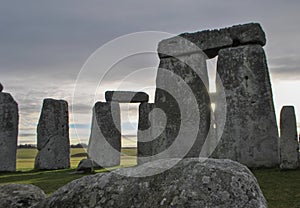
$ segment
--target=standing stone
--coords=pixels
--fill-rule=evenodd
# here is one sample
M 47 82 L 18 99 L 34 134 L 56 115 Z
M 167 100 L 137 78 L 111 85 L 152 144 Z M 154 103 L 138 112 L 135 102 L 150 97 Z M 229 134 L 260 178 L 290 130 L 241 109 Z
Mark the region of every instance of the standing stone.
M 284 106 L 281 111 L 280 118 L 280 168 L 283 169 L 294 169 L 299 168 L 299 144 L 297 140 L 297 127 L 295 115 L 295 111 L 293 106 Z
M 91 132 L 88 148 L 88 154 L 90 158 L 102 167 L 109 167 L 116 166 L 120 165 L 121 141 L 121 135 L 120 112 L 120 107 L 118 103 L 114 102 L 97 102 L 93 109 L 93 114 Z
M 157 154 L 163 152 L 169 148 L 166 158 L 183 157 L 199 157 L 203 144 L 207 136 L 210 124 L 210 113 L 211 109 L 208 91 L 208 78 L 206 64 L 206 57 L 204 53 L 196 52 L 198 53 L 186 54 L 176 57 L 161 57 L 159 68 L 157 73 L 156 86 L 155 103 L 156 107 L 164 111 L 167 121 L 164 132 L 156 138 L 157 145 L 154 154 Z M 164 48 L 162 42 L 159 47 Z M 158 118 L 155 122 L 160 122 Z M 159 52 L 163 52 L 160 48 Z
M 155 107 L 155 104 L 151 103 L 141 103 L 139 106 L 139 119 L 138 123 L 137 144 L 137 164 L 142 164 L 152 160 L 150 158 L 153 154 L 154 142 L 153 140 L 155 139 L 152 130 L 153 132 L 153 126 L 151 126 L 151 122 L 149 114 Z
M 3 90 L 3 86 L 0 82 L 0 92 L 4 91 Z
M 36 157 L 35 162 L 35 169 L 59 169 L 70 168 L 69 126 L 68 104 L 65 100 L 44 99 L 43 105 L 37 129 L 37 148 L 39 151 Z
M 227 106 L 227 113 L 225 127 L 223 132 L 218 132 L 218 134 L 223 133 L 222 137 L 214 154 L 214 158 L 225 158 L 234 160 L 251 167 L 273 167 L 277 165 L 279 161 L 278 146 L 278 131 L 276 121 L 269 75 L 264 50 L 260 45 L 245 45 L 240 47 L 222 49 L 219 52 L 217 67 L 217 71 L 222 81 L 225 90 Z M 217 103 L 215 116 L 218 116 L 223 109 Z
M 0 92 L 0 172 L 9 171 L 16 171 L 16 159 L 17 147 L 18 127 L 19 116 L 18 113 L 18 105 L 11 95 L 8 93 Z

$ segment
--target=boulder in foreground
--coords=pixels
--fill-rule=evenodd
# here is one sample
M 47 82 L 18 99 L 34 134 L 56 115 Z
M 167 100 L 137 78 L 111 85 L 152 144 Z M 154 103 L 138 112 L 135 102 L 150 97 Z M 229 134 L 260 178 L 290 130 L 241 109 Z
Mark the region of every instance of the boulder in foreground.
M 255 178 L 246 166 L 230 160 L 225 160 L 189 158 L 180 161 L 177 159 L 161 160 L 141 165 L 137 167 L 120 169 L 109 173 L 100 173 L 95 175 L 87 176 L 71 182 L 58 190 L 51 196 L 41 203 L 40 207 L 133 207 L 217 207 L 221 208 L 236 207 L 250 208 L 257 207 L 262 208 L 267 207 L 266 201 Z M 154 171 L 157 171 L 174 164 L 177 163 L 175 166 L 168 170 L 152 176 L 148 176 Z M 127 177 L 129 176 L 146 176 L 144 177 Z
M 35 205 L 46 197 L 45 193 L 39 188 L 33 185 L 29 184 L 10 184 L 6 185 L 1 185 L 0 188 L 0 208 L 24 208 L 31 207 Z

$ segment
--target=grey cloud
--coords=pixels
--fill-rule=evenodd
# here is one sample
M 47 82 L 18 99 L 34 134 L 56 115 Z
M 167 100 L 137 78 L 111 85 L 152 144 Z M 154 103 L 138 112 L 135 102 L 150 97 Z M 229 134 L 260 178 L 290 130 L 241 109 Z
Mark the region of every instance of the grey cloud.
M 276 79 L 295 80 L 299 80 L 300 78 L 300 55 L 295 55 L 297 54 L 293 55 L 285 55 L 280 57 L 270 58 L 269 61 L 269 67 L 273 77 Z
M 21 118 L 21 125 L 32 131 L 38 119 L 42 104 L 42 100 L 47 97 L 59 98 L 68 100 L 70 106 L 82 114 L 90 113 L 95 100 L 103 100 L 103 93 L 108 89 L 116 89 L 121 80 L 129 74 L 135 74 L 130 78 L 126 79 L 121 86 L 122 89 L 139 89 L 155 85 L 156 68 L 158 63 L 157 57 L 148 55 L 131 57 L 126 58 L 112 68 L 103 81 L 103 84 L 95 98 L 96 87 L 101 77 L 107 69 L 99 68 L 86 76 L 76 87 L 80 88 L 78 98 L 71 104 L 75 80 L 87 58 L 99 47 L 111 40 L 125 34 L 146 30 L 166 31 L 175 34 L 222 27 L 253 21 L 261 23 L 266 32 L 268 41 L 265 47 L 273 79 L 299 79 L 299 53 L 300 30 L 298 26 L 300 1 L 287 1 L 271 0 L 261 1 L 255 0 L 201 1 L 197 0 L 147 1 L 130 0 L 126 1 L 103 1 L 57 0 L 40 2 L 30 0 L 24 1 L 6 0 L 1 2 L 0 12 L 1 16 L 0 21 L 1 34 L 0 39 L 0 80 L 4 85 L 5 91 L 10 92 L 19 103 Z M 141 73 L 133 73 L 138 69 L 152 66 L 154 70 L 146 70 Z M 131 106 L 127 114 L 132 114 L 136 111 Z M 82 94 L 85 100 L 79 101 Z M 129 49 L 132 45 L 125 46 Z
M 31 138 L 36 136 L 36 134 L 28 133 L 21 133 L 20 132 L 19 137 L 23 137 L 23 138 L 27 137 L 31 137 Z

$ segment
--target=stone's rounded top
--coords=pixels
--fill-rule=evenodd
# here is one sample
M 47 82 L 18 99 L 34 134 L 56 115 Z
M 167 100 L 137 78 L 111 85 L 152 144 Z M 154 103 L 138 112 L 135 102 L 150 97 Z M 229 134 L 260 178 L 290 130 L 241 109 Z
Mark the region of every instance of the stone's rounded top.
M 0 82 L 0 92 L 4 91 L 3 90 L 3 86 Z
M 287 105 L 282 107 L 281 112 L 284 111 L 288 111 L 292 112 L 296 109 L 293 108 L 295 107 L 291 105 Z
M 167 39 L 163 40 L 159 43 L 158 50 L 160 58 L 171 56 L 175 56 L 192 53 L 199 52 L 199 48 L 209 57 L 207 58 L 212 58 L 218 55 L 218 51 L 223 48 L 234 47 L 242 45 L 251 44 L 258 44 L 264 46 L 266 43 L 265 33 L 259 23 L 247 23 L 249 24 L 237 25 L 226 28 L 212 30 L 208 30 L 191 33 L 184 33 L 174 37 Z M 191 42 L 195 45 L 193 46 L 189 43 Z

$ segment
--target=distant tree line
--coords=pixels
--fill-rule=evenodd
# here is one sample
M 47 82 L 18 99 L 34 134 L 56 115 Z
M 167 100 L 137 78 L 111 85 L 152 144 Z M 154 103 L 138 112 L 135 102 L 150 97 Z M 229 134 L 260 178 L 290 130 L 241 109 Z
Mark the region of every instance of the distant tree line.
M 18 148 L 21 149 L 27 149 L 36 148 L 36 145 L 30 144 L 22 144 L 18 145 Z
M 32 144 L 22 144 L 18 145 L 18 148 L 21 149 L 35 149 L 36 147 L 36 145 Z M 87 148 L 87 144 L 81 143 L 77 143 L 79 144 L 72 144 L 71 143 L 70 148 Z

